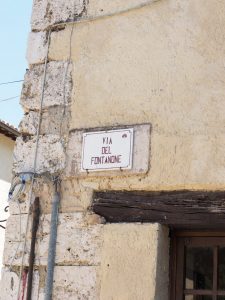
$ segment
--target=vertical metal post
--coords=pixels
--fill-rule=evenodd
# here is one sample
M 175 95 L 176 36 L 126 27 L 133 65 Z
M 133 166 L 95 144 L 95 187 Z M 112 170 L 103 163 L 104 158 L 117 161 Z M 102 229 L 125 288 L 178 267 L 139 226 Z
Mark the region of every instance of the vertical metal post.
M 49 249 L 48 253 L 47 274 L 45 286 L 45 300 L 51 300 L 52 298 L 53 282 L 54 270 L 55 262 L 56 246 L 57 236 L 58 210 L 60 199 L 60 194 L 57 190 L 57 186 L 56 185 L 56 190 L 53 198 L 52 205 L 51 219 L 50 230 Z

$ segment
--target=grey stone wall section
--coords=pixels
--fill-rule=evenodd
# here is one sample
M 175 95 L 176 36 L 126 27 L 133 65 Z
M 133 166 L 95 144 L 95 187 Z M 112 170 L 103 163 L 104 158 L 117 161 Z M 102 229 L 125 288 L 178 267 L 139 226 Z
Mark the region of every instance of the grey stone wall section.
M 54 24 L 61 22 L 71 21 L 75 18 L 82 15 L 85 10 L 85 0 L 66 0 L 62 1 L 58 0 L 35 0 L 33 4 L 33 9 L 31 23 L 31 27 L 33 31 L 38 31 L 45 30 Z
M 40 133 L 42 135 L 51 134 L 55 135 L 60 134 L 60 128 L 62 133 L 68 133 L 69 129 L 69 125 L 70 113 L 69 107 L 67 106 L 64 112 L 64 106 L 62 105 L 56 105 L 58 106 L 53 106 L 48 108 L 48 109 L 43 111 L 42 116 L 42 120 L 41 124 Z M 38 126 L 39 112 L 30 110 L 27 114 L 25 114 L 19 126 L 19 128 L 20 132 L 24 135 L 36 135 Z
M 70 64 L 68 71 L 66 75 L 66 80 L 64 80 L 67 67 L 67 62 L 61 61 L 52 61 L 47 64 L 46 85 L 45 83 L 44 95 L 43 110 L 51 106 L 62 105 L 67 105 L 71 102 L 72 80 L 71 74 L 72 68 Z M 25 76 L 22 91 L 21 98 L 20 102 L 23 107 L 25 111 L 34 110 L 40 110 L 40 103 L 42 88 L 44 65 L 34 65 L 27 72 Z M 64 90 L 65 92 L 65 98 L 64 95 Z
M 53 297 L 54 300 L 70 299 L 79 300 L 95 300 L 99 298 L 98 293 L 99 293 L 98 288 L 96 284 L 98 273 L 98 267 L 92 266 L 56 266 L 55 271 Z M 0 296 L 0 300 L 15 300 L 17 296 L 18 282 L 18 270 L 11 270 L 7 267 L 3 269 L 2 276 L 2 280 L 0 286 L 1 292 Z M 40 268 L 39 271 L 35 271 L 33 280 L 34 286 L 32 296 L 32 300 L 44 300 L 44 279 L 46 275 L 46 270 Z M 26 293 L 24 298 L 26 300 Z
M 62 144 L 61 140 L 58 135 L 47 135 L 45 136 L 40 136 L 38 144 L 37 162 L 36 173 L 40 174 L 46 172 L 54 174 L 64 169 L 65 163 L 65 155 L 64 148 Z M 14 165 L 13 169 L 15 173 L 29 172 L 33 172 L 34 159 L 35 155 L 36 141 L 36 136 L 28 139 L 23 139 L 23 137 L 19 137 L 16 142 L 14 153 Z
M 46 54 L 47 44 L 47 32 L 41 32 L 43 31 L 39 32 L 31 32 L 29 33 L 27 51 L 26 56 L 27 62 L 28 60 L 29 65 L 36 64 L 40 64 L 44 63 Z
M 103 224 L 95 224 L 89 225 L 89 221 L 93 216 L 79 212 L 74 213 L 63 213 L 59 214 L 56 254 L 56 265 L 78 265 L 96 266 L 100 265 L 101 249 L 103 241 L 102 236 Z M 20 215 L 13 215 L 8 219 L 6 237 L 4 257 L 4 265 L 10 265 L 12 261 L 17 248 L 19 246 L 19 250 L 13 261 L 13 266 L 20 266 L 22 254 L 22 243 L 19 244 L 20 236 L 19 233 Z M 40 225 L 37 234 L 37 247 L 35 263 L 36 266 L 46 266 L 47 264 L 48 250 L 50 230 L 50 222 L 51 218 L 50 214 L 42 214 L 40 221 Z M 26 250 L 25 261 L 25 265 L 28 265 L 30 241 L 31 237 L 30 235 L 31 223 L 28 232 L 29 232 Z M 23 215 L 21 220 L 22 226 L 22 232 L 25 232 L 26 215 Z M 24 234 L 20 237 L 24 239 Z

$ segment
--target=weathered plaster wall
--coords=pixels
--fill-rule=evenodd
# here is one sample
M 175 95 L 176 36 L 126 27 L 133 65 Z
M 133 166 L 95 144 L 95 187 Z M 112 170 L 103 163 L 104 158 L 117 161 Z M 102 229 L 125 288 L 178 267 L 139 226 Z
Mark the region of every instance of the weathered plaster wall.
M 135 189 L 162 189 L 191 188 L 224 189 L 224 161 L 223 146 L 224 123 L 223 104 L 224 100 L 223 33 L 220 29 L 224 27 L 224 3 L 220 1 L 191 1 L 176 0 L 172 1 L 156 1 L 145 7 L 110 17 L 74 25 L 71 44 L 73 67 L 72 75 L 73 83 L 72 105 L 70 129 L 148 123 L 152 123 L 151 152 L 151 168 L 147 176 L 143 176 L 141 182 L 137 178 L 130 178 L 125 184 L 119 179 L 95 181 L 97 187 L 106 188 L 109 184 L 113 188 L 126 188 L 131 186 Z M 70 51 L 70 34 L 73 26 L 67 26 L 64 30 L 52 32 L 49 57 L 53 60 L 61 61 L 67 59 Z M 127 8 L 127 4 L 122 1 L 107 5 L 97 1 L 89 1 L 84 10 L 83 18 L 115 12 L 117 7 L 119 11 Z M 28 50 L 36 59 L 31 59 L 31 63 L 43 63 L 44 56 L 32 46 L 39 38 L 43 49 L 46 47 L 43 31 L 33 32 Z M 64 21 L 71 18 L 69 13 L 60 19 Z M 143 1 L 133 1 L 130 6 L 134 6 Z M 32 23 L 35 31 L 41 29 Z M 48 22 L 58 22 L 52 17 Z
M 34 156 L 45 56 L 47 44 L 47 31 L 52 24 L 66 22 L 78 18 L 79 22 L 74 25 L 62 25 L 51 32 L 50 43 L 38 154 L 37 173 L 61 174 L 61 200 L 54 289 L 54 299 L 118 299 L 122 294 L 127 299 L 140 299 L 136 292 L 141 288 L 143 299 L 168 300 L 168 232 L 157 224 L 104 225 L 104 220 L 88 211 L 94 190 L 125 190 L 224 189 L 225 181 L 224 123 L 225 119 L 224 108 L 225 90 L 224 55 L 225 2 L 218 0 L 165 0 L 151 1 L 145 6 L 146 1 L 136 0 L 99 1 L 95 0 L 83 1 L 35 0 L 31 24 L 32 31 L 29 37 L 27 56 L 30 67 L 26 74 L 21 99 L 21 103 L 26 113 L 20 127 L 23 137 L 17 140 L 14 169 L 18 173 L 32 170 Z M 80 174 L 78 167 L 80 162 L 81 133 L 85 130 L 126 125 L 135 127 L 136 140 L 135 161 L 142 162 L 144 167 L 128 172 L 107 173 L 103 176 L 98 173 Z M 53 189 L 51 184 L 42 178 L 35 183 L 35 195 L 40 195 L 42 213 L 37 244 L 36 268 L 38 272 L 35 286 L 39 299 L 44 296 L 44 284 L 47 255 L 51 201 Z M 18 280 L 18 268 L 21 257 L 21 250 L 13 257 L 10 249 L 15 249 L 18 244 L 18 209 L 14 203 L 10 204 L 11 217 L 8 222 L 4 261 L 6 265 L 2 280 L 3 300 L 8 291 L 8 283 L 12 277 Z M 130 272 L 134 267 L 131 262 L 135 263 L 137 273 L 143 267 L 147 276 L 138 284 L 136 275 Z M 20 209 L 24 215 L 28 211 L 26 192 Z M 123 260 L 124 268 L 118 276 L 118 259 Z M 137 283 L 126 294 L 127 285 L 129 281 Z M 14 287 L 10 289 L 11 299 L 15 299 Z M 14 257 L 12 272 L 7 268 Z M 135 259 L 141 251 L 142 260 Z M 139 144 L 143 144 L 144 152 L 140 151 Z M 148 271 L 143 261 L 150 266 Z M 72 62 L 68 65 L 69 54 Z M 123 279 L 118 284 L 118 277 Z M 126 256 L 125 249 L 130 253 Z M 147 131 L 146 126 L 152 130 Z
M 13 153 L 15 142 L 11 139 L 2 134 L 0 134 L 0 179 L 7 182 L 11 182 L 12 174 Z
M 152 123 L 151 152 L 151 170 L 140 182 L 135 178 L 131 178 L 121 185 L 121 180 L 110 180 L 105 183 L 100 182 L 106 189 L 109 182 L 111 186 L 126 188 L 132 186 L 136 189 L 160 189 L 193 188 L 224 189 L 224 183 L 224 125 L 224 65 L 223 56 L 224 48 L 223 33 L 225 4 L 220 1 L 189 1 L 178 0 L 174 1 L 159 1 L 144 8 L 132 11 L 128 13 L 75 26 L 72 42 L 73 71 L 74 85 L 72 107 L 71 129 L 127 124 Z M 68 49 L 62 47 L 63 41 L 68 42 L 71 29 L 69 25 L 65 30 L 52 35 L 50 54 L 51 59 L 66 59 L 68 55 Z M 96 185 L 100 184 L 97 178 Z
M 0 179 L 0 204 L 1 220 L 5 220 L 8 218 L 9 214 L 6 210 L 5 212 L 5 208 L 8 204 L 7 199 L 8 201 L 8 194 L 10 187 L 10 182 L 4 181 Z M 1 269 L 3 266 L 3 255 L 5 240 L 5 230 L 2 228 L 0 228 L 0 279 L 1 277 Z M 4 226 L 5 226 L 5 222 L 3 223 L 0 224 Z
M 7 219 L 7 218 L 9 214 L 4 210 L 5 208 L 8 204 L 7 199 L 8 201 L 8 193 L 12 176 L 13 151 L 14 146 L 15 142 L 11 139 L 2 134 L 0 134 L 0 212 L 1 220 Z M 0 228 L 0 271 L 2 267 L 2 260 L 5 238 L 5 233 L 4 229 Z M 3 222 L 2 225 L 6 225 Z M 1 279 L 1 275 L 0 273 L 0 277 Z
M 101 274 L 100 300 L 111 299 L 136 300 L 137 299 L 148 300 L 164 300 L 168 299 L 168 282 L 163 282 L 162 279 L 168 275 L 161 274 L 157 278 L 157 265 L 160 264 L 162 269 L 168 270 L 168 246 L 164 248 L 164 252 L 162 256 L 162 251 L 158 251 L 159 238 L 165 238 L 168 242 L 168 231 L 166 236 L 162 236 L 162 227 L 157 224 L 109 224 L 104 226 L 103 241 L 104 239 L 103 250 L 100 274 Z M 162 283 L 161 289 L 156 290 L 157 281 Z

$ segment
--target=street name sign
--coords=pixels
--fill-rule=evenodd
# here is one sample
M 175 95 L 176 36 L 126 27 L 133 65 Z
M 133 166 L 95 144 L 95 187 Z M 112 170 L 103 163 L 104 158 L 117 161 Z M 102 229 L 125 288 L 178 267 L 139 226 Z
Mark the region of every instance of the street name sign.
M 90 132 L 83 133 L 82 155 L 81 166 L 81 171 L 100 171 L 128 169 L 132 169 L 133 145 L 133 128 L 128 128 L 126 129 L 119 129 L 106 131 Z

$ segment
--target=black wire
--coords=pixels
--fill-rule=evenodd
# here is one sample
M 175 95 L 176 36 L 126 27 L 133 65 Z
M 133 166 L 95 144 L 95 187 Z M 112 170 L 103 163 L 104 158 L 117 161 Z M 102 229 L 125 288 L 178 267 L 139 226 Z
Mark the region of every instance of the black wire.
M 0 83 L 0 85 L 5 85 L 9 84 L 16 83 L 24 81 L 25 80 L 16 80 L 18 81 L 4 82 Z
M 1 102 L 12 100 L 17 98 L 21 96 L 19 95 L 11 97 L 10 98 L 0 99 L 0 103 Z

